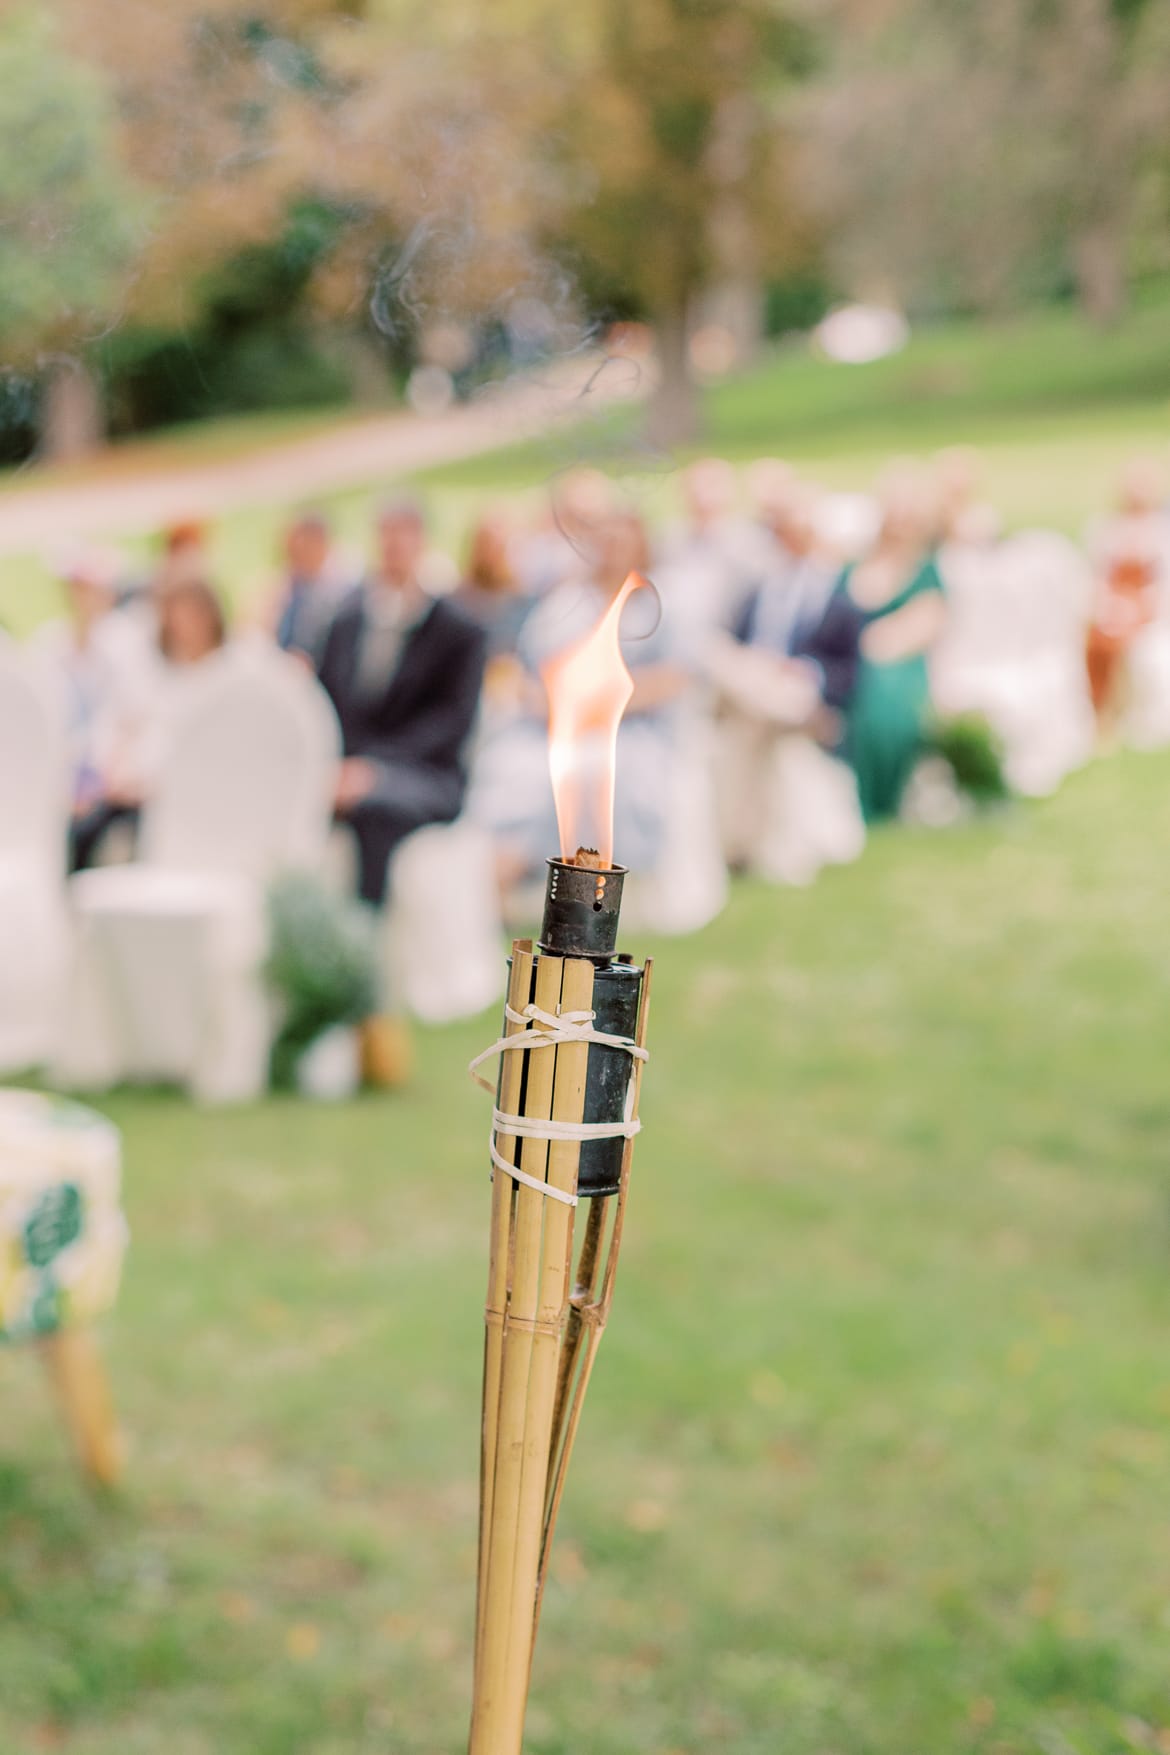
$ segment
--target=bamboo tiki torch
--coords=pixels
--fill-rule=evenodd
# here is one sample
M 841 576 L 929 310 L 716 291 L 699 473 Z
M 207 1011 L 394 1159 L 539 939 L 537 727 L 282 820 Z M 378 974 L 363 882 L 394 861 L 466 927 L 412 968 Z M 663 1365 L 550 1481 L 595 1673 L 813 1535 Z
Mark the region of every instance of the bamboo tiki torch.
M 540 941 L 513 944 L 503 1036 L 471 1064 L 473 1072 L 491 1056 L 500 1055 L 492 1138 L 493 1181 L 485 1319 L 479 1551 L 470 1755 L 520 1755 L 532 1657 L 551 1544 L 590 1373 L 612 1300 L 644 1061 L 650 973 L 615 951 L 625 871 L 608 857 L 612 831 L 612 761 L 618 721 L 632 687 L 616 638 L 621 606 L 638 581 L 630 579 L 592 635 L 548 673 L 555 780 L 558 718 L 572 743 L 600 735 L 610 761 L 600 787 L 603 849 L 550 860 Z M 556 685 L 583 667 L 588 688 L 567 695 Z M 566 809 L 563 791 L 557 797 L 564 846 Z M 579 763 L 561 768 L 579 781 Z

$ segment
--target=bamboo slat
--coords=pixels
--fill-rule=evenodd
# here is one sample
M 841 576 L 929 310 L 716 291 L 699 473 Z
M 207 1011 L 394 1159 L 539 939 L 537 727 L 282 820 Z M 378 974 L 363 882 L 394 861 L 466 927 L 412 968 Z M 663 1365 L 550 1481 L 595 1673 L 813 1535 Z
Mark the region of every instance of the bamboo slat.
M 542 1273 L 541 1249 L 547 1198 L 534 1189 L 518 1183 L 513 1204 L 510 1293 L 503 1323 L 501 1367 L 492 1511 L 487 1534 L 481 1633 L 476 1645 L 479 1659 L 472 1718 L 471 1755 L 515 1755 L 505 1737 L 505 1713 L 514 1689 L 509 1680 L 516 1661 L 510 1649 L 512 1586 L 516 1551 L 528 1403 L 528 1384 Z M 531 1120 L 551 1118 L 556 1050 L 529 1051 L 524 1112 Z M 564 960 L 543 955 L 536 962 L 535 1005 L 554 1014 L 560 1002 Z M 548 1142 L 527 1138 L 521 1140 L 520 1168 L 542 1181 L 547 1172 Z
M 544 1518 L 558 1363 L 570 1288 L 574 1209 L 562 1202 L 545 1200 L 540 1286 L 532 1346 L 511 1595 L 508 1669 L 503 1711 L 502 1751 L 521 1748 L 530 1666 L 530 1656 Z M 552 1108 L 554 1120 L 575 1123 L 583 1119 L 589 1048 L 585 1042 L 557 1046 Z M 591 1010 L 594 970 L 588 961 L 570 960 L 565 962 L 560 1007 L 566 1012 Z M 548 1182 L 565 1193 L 576 1189 L 580 1142 L 553 1140 L 548 1150 Z
M 550 1554 L 569 1466 L 592 1369 L 611 1306 L 618 1259 L 622 1237 L 634 1141 L 631 1137 L 624 1146 L 619 1192 L 613 1198 L 615 1209 L 605 1260 L 600 1299 L 577 1306 L 578 1319 L 584 1338 L 583 1354 L 565 1420 L 559 1454 L 550 1455 L 546 1514 L 534 1608 L 532 1643 L 534 1648 L 538 1628 Z M 640 1047 L 646 1048 L 653 959 L 646 959 L 634 1042 Z M 644 1060 L 634 1059 L 631 1118 L 638 1117 Z
M 504 1320 L 507 1307 L 514 1183 L 498 1172 L 492 1182 L 488 1285 L 485 1303 L 485 1318 L 480 1487 L 480 1514 L 476 1628 L 477 1650 L 482 1622 L 482 1599 L 486 1569 L 486 1544 L 491 1525 Z M 534 959 L 531 940 L 518 940 L 513 943 L 511 972 L 507 996 L 508 1008 L 521 1015 L 531 997 Z M 512 1050 L 501 1055 L 497 1094 L 497 1106 L 506 1113 L 519 1113 L 526 1055 Z M 497 1148 L 514 1163 L 519 1142 L 501 1140 Z M 510 1037 L 524 1030 L 526 1025 L 506 1020 L 504 1034 Z

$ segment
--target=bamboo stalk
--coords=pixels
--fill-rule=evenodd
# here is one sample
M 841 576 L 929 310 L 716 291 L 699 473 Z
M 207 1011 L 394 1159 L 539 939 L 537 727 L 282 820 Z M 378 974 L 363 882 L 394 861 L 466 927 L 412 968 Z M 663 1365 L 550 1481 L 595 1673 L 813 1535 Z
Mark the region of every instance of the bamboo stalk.
M 487 1540 L 492 1518 L 504 1319 L 507 1307 L 514 1183 L 498 1172 L 493 1176 L 488 1283 L 485 1304 L 485 1319 L 480 1488 L 480 1514 L 476 1630 L 477 1660 L 482 1628 L 482 1601 L 486 1578 Z M 534 961 L 531 940 L 514 941 L 507 1001 L 510 1010 L 522 1014 L 530 999 Z M 505 1113 L 519 1113 L 526 1054 L 507 1050 L 501 1055 L 496 1104 Z M 516 1162 L 517 1141 L 498 1143 L 501 1154 Z M 506 1020 L 504 1034 L 510 1037 L 524 1030 L 526 1025 Z
M 559 1357 L 567 1308 L 571 1273 L 574 1209 L 561 1201 L 545 1201 L 540 1286 L 533 1336 L 510 1607 L 509 1660 L 503 1715 L 502 1751 L 520 1751 L 529 1681 L 532 1632 L 534 1622 Z M 579 1123 L 583 1118 L 589 1049 L 587 1043 L 565 1043 L 555 1050 L 556 1063 L 551 1115 L 557 1121 Z M 591 1010 L 594 975 L 589 961 L 565 961 L 560 1006 L 566 1012 Z M 549 1144 L 547 1179 L 550 1185 L 571 1194 L 576 1188 L 581 1142 L 556 1140 Z
M 515 1692 L 508 1679 L 517 1661 L 510 1651 L 512 1590 L 528 1407 L 528 1383 L 542 1275 L 541 1245 L 547 1197 L 520 1183 L 515 1192 L 510 1296 L 503 1323 L 499 1401 L 492 1509 L 487 1536 L 479 1657 L 471 1730 L 470 1755 L 518 1755 L 519 1743 L 508 1744 L 505 1711 Z M 535 1120 L 551 1118 L 556 1050 L 530 1051 L 524 1113 Z M 544 1011 L 555 1013 L 560 1000 L 564 961 L 543 955 L 536 962 L 535 1004 Z M 529 1175 L 544 1181 L 548 1162 L 548 1141 L 521 1139 L 520 1167 Z
M 623 1153 L 620 1187 L 615 1199 L 614 1219 L 607 1250 L 600 1299 L 576 1307 L 578 1322 L 585 1335 L 583 1355 L 568 1409 L 559 1453 L 550 1455 L 547 1505 L 534 1606 L 532 1645 L 534 1650 L 552 1545 L 569 1466 L 590 1377 L 611 1306 L 623 1228 L 634 1142 L 633 1137 L 626 1141 Z M 636 1046 L 646 1047 L 653 959 L 646 960 L 635 1035 Z M 638 1117 L 644 1059 L 635 1058 L 632 1076 L 633 1086 L 631 1118 Z M 596 1267 L 590 1264 L 595 1284 Z
M 608 1202 L 603 1197 L 590 1200 L 584 1238 L 571 1294 L 564 1342 L 561 1351 L 549 1455 L 555 1456 L 559 1450 L 573 1377 L 578 1358 L 582 1325 L 581 1311 L 594 1297 Z

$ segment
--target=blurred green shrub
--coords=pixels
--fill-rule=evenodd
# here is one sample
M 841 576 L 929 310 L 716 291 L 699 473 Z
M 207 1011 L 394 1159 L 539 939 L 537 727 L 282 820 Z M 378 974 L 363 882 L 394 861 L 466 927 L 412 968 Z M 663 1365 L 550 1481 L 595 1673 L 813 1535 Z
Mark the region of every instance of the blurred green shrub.
M 277 879 L 268 891 L 269 953 L 264 973 L 281 1011 L 281 1024 L 272 1050 L 271 1081 L 276 1088 L 292 1087 L 301 1055 L 325 1031 L 337 1025 L 355 1024 L 376 1010 L 374 921 L 368 912 L 353 900 L 336 896 L 317 879 L 297 872 Z
M 927 727 L 926 748 L 945 760 L 951 767 L 957 787 L 977 804 L 986 805 L 1004 801 L 1012 795 L 1004 774 L 1002 748 L 988 721 L 979 714 L 965 714 L 946 719 L 936 719 Z
M 309 289 L 313 275 L 334 249 L 346 223 L 345 213 L 326 201 L 307 199 L 292 204 L 278 236 L 238 252 L 199 287 L 199 319 L 185 330 L 127 325 L 112 330 L 97 354 L 106 387 L 112 432 L 132 432 L 194 419 L 265 409 L 300 408 L 344 403 L 353 391 L 353 367 L 345 352 L 343 329 L 325 329 L 310 310 Z
M 827 276 L 814 266 L 770 281 L 765 288 L 764 329 L 768 338 L 776 338 L 794 331 L 804 331 L 813 328 L 826 314 L 833 302 L 834 294 Z

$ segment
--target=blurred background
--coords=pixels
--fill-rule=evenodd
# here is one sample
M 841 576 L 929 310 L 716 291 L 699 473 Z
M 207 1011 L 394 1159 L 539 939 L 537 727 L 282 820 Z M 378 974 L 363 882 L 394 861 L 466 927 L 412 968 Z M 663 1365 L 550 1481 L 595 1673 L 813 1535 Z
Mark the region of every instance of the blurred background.
M 6 1755 L 433 1755 L 463 1747 L 470 1691 L 489 1117 L 465 1066 L 498 1032 L 509 935 L 533 928 L 558 831 L 547 774 L 545 670 L 642 573 L 621 625 L 635 692 L 619 739 L 614 856 L 629 866 L 622 943 L 657 958 L 651 1046 L 622 1274 L 562 1517 L 534 1675 L 527 1747 L 536 1754 L 1109 1755 L 1170 1750 L 1166 1098 L 1170 740 L 1170 9 L 1151 0 L 515 0 L 1 1 L 0 71 L 0 1747 Z

